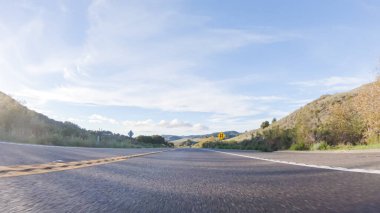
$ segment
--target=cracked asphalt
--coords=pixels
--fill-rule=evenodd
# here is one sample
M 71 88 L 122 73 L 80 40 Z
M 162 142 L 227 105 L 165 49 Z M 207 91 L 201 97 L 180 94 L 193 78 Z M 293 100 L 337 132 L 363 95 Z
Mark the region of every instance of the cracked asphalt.
M 200 149 L 177 149 L 177 150 L 160 153 L 108 164 L 58 172 L 7 178 L 0 178 L 0 212 L 378 212 L 380 208 L 380 175 L 345 172 L 303 167 L 269 162 L 227 155 Z M 105 155 L 101 148 L 96 150 L 80 148 L 88 151 L 82 154 L 74 148 L 60 152 L 61 147 L 53 147 L 48 154 L 41 152 L 40 147 L 28 147 L 21 160 L 12 160 L 7 158 L 17 158 L 18 149 L 25 146 L 14 145 L 12 154 L 1 151 L 1 164 L 37 162 L 70 156 L 70 152 L 74 152 L 78 159 L 108 155 L 119 155 L 123 153 L 143 152 L 147 149 L 132 150 L 114 149 L 105 149 Z M 4 144 L 0 144 L 0 151 L 3 150 Z M 34 157 L 28 160 L 28 154 Z M 93 152 L 98 154 L 86 155 Z

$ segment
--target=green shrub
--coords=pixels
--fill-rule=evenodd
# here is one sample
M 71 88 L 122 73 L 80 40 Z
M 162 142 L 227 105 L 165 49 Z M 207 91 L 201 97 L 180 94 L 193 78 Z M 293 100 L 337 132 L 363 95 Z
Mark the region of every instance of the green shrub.
M 305 143 L 301 142 L 297 143 L 295 143 L 291 145 L 290 150 L 298 150 L 296 151 L 308 150 L 310 149 Z
M 264 121 L 263 123 L 262 121 L 261 128 L 264 129 L 270 126 L 270 125 L 269 121 Z
M 328 142 L 322 141 L 317 143 L 316 143 L 311 146 L 310 149 L 311 150 L 326 150 L 330 149 L 330 146 L 326 143 Z
M 168 144 L 162 136 L 155 135 L 151 136 L 145 136 L 141 135 L 136 138 L 136 139 L 139 143 L 154 144 L 161 144 L 168 145 Z
M 367 136 L 366 143 L 367 144 L 376 144 L 380 143 L 380 134 L 371 134 L 368 138 Z

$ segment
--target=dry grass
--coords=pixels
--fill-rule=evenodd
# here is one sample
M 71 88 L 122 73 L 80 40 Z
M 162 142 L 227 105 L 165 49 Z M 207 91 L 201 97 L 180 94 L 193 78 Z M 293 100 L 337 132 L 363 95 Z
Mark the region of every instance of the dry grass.
M 276 128 L 285 129 L 296 129 L 302 138 L 295 138 L 296 142 L 302 139 L 302 143 L 306 143 L 311 145 L 315 143 L 319 143 L 321 139 L 316 136 L 315 132 L 328 125 L 332 133 L 337 131 L 335 127 L 339 127 L 341 132 L 336 134 L 337 136 L 343 133 L 348 133 L 337 139 L 333 144 L 345 143 L 348 136 L 352 139 L 356 139 L 352 137 L 352 131 L 359 131 L 363 130 L 363 138 L 354 142 L 358 144 L 363 144 L 366 142 L 371 145 L 345 146 L 335 146 L 339 149 L 353 149 L 378 148 L 380 141 L 372 141 L 380 132 L 380 78 L 373 83 L 367 84 L 348 92 L 331 95 L 323 95 L 318 99 L 304 106 L 265 129 L 265 131 Z M 263 129 L 257 129 L 242 134 L 229 140 L 240 142 L 252 138 L 252 134 L 263 133 Z M 352 127 L 353 119 L 358 121 L 357 126 Z

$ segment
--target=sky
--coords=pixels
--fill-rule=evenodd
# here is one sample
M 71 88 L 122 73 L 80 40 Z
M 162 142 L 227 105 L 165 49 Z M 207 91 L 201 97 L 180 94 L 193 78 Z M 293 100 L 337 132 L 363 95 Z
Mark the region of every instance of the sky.
M 32 109 L 57 120 L 73 122 L 87 129 L 97 130 L 102 129 L 124 134 L 131 130 L 137 135 L 170 134 L 180 135 L 199 134 L 231 130 L 243 132 L 257 128 L 265 120 L 279 119 L 322 95 L 347 91 L 373 80 L 379 71 L 380 53 L 380 0 L 318 0 L 314 1 L 294 0 L 154 0 L 55 0 L 18 0 L 12 1 L 0 0 L 0 91 L 10 95 Z

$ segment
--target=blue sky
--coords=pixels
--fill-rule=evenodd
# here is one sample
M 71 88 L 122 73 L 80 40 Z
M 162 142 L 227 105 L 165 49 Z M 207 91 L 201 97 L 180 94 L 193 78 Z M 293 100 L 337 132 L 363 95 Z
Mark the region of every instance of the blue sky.
M 314 1 L 286 0 L 282 1 L 274 0 L 257 1 L 253 0 L 144 0 L 108 1 L 104 0 L 84 1 L 24 1 L 1 1 L 0 16 L 0 90 L 20 100 L 30 108 L 61 121 L 72 121 L 87 129 L 104 129 L 126 134 L 131 128 L 136 134 L 199 134 L 229 130 L 245 131 L 257 128 L 262 121 L 282 117 L 321 95 L 346 91 L 373 80 L 378 71 L 380 55 L 380 2 L 373 0 L 326 0 Z

